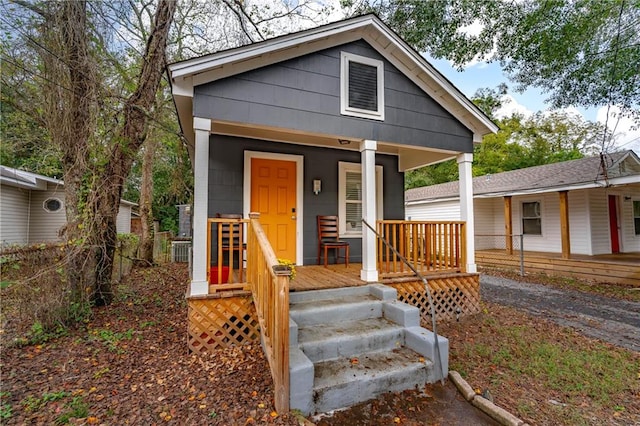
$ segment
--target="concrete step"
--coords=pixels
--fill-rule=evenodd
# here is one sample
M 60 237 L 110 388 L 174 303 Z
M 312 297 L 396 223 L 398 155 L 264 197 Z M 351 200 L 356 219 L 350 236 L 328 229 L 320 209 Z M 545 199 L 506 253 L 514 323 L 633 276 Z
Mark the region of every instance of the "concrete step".
M 404 345 L 404 328 L 383 318 L 372 318 L 364 320 L 325 324 L 321 324 L 303 327 L 298 330 L 298 344 L 300 348 L 312 362 L 325 361 L 367 352 L 374 352 L 384 350 L 391 350 Z
M 350 357 L 344 357 L 333 360 L 314 363 L 315 377 L 313 391 L 314 410 L 318 413 L 325 412 L 353 405 L 376 397 L 383 393 L 400 391 L 415 388 L 421 388 L 427 381 L 433 366 L 432 362 L 412 350 L 405 348 L 397 348 L 392 350 L 372 352 Z
M 405 390 L 433 382 L 446 375 L 448 364 L 448 340 L 441 337 L 439 341 L 443 362 L 442 368 L 434 368 L 435 345 L 436 335 L 420 326 L 419 309 L 396 300 L 396 289 L 380 284 L 373 284 L 368 286 L 292 293 L 290 299 L 290 403 L 292 409 L 297 409 L 306 415 L 350 406 L 376 397 L 384 392 Z
M 382 301 L 373 296 L 367 294 L 365 295 L 351 295 L 332 300 L 310 300 L 296 303 L 290 305 L 290 318 L 297 324 L 299 328 L 332 322 L 339 322 L 377 318 L 382 316 Z

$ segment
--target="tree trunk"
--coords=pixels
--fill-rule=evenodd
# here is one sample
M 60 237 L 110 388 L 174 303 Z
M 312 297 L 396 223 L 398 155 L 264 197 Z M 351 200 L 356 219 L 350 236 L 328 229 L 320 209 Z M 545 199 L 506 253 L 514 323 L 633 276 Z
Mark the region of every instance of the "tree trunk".
M 153 216 L 152 209 L 153 187 L 153 170 L 154 156 L 157 144 L 154 135 L 150 134 L 144 144 L 144 152 L 142 168 L 142 180 L 139 204 L 140 204 L 141 232 L 142 230 L 140 249 L 139 251 L 141 260 L 150 265 L 154 263 L 153 253 L 154 241 Z
M 111 150 L 108 161 L 102 173 L 102 177 L 99 181 L 99 187 L 95 188 L 96 196 L 92 211 L 98 227 L 94 243 L 97 248 L 96 289 L 94 300 L 97 305 L 111 304 L 113 296 L 111 279 L 116 243 L 116 218 L 124 182 L 130 171 L 135 156 L 146 138 L 149 112 L 154 103 L 164 70 L 166 46 L 169 31 L 176 5 L 175 0 L 160 0 L 157 8 L 151 33 L 147 44 L 143 63 L 136 90 L 126 101 L 124 107 L 124 124 Z
M 87 247 L 80 243 L 84 234 L 82 208 L 87 191 L 84 180 L 87 175 L 89 141 L 94 128 L 95 96 L 96 77 L 94 61 L 89 52 L 88 39 L 88 27 L 85 1 L 72 1 L 57 3 L 47 3 L 47 9 L 37 10 L 45 17 L 44 40 L 50 51 L 59 52 L 60 58 L 46 52 L 42 56 L 48 78 L 44 86 L 45 100 L 45 116 L 53 144 L 62 147 L 64 171 L 65 208 L 67 223 L 61 232 L 68 242 L 68 255 L 67 280 L 74 302 L 79 303 L 87 301 L 94 283 L 92 275 L 86 271 L 94 265 Z M 73 90 L 65 89 L 72 86 Z

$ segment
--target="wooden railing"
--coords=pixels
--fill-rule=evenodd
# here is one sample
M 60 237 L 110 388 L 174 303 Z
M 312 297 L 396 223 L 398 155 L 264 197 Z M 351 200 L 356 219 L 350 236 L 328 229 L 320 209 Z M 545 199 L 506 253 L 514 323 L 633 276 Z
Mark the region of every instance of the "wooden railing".
M 207 274 L 208 283 L 214 283 L 209 286 L 209 292 L 213 293 L 224 290 L 249 289 L 244 272 L 244 253 L 247 247 L 245 240 L 248 219 L 236 218 L 209 218 L 207 225 Z
M 442 221 L 434 222 L 390 220 L 377 221 L 377 231 L 388 240 L 396 249 L 401 256 L 405 257 L 420 274 L 424 274 L 448 272 L 465 272 L 466 258 L 466 239 L 465 222 L 457 221 L 446 222 Z M 380 276 L 384 278 L 415 275 L 400 259 L 399 256 L 379 240 L 377 248 L 378 269 Z
M 270 368 L 274 384 L 275 407 L 278 412 L 284 413 L 289 411 L 289 279 L 291 272 L 288 267 L 280 265 L 272 248 L 259 222 L 259 213 L 251 213 L 247 242 L 247 277 L 250 284 L 259 322 L 263 345 Z

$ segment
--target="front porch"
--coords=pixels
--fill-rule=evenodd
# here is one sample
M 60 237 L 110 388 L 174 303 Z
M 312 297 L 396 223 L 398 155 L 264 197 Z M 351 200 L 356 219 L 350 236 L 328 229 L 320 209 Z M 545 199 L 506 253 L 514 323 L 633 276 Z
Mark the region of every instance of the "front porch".
M 431 310 L 424 283 L 411 269 L 416 270 L 427 280 L 432 297 L 436 320 L 447 320 L 478 312 L 480 308 L 479 274 L 466 272 L 465 227 L 463 222 L 435 222 L 377 221 L 377 232 L 393 242 L 394 251 L 379 238 L 376 247 L 376 265 L 379 282 L 396 289 L 398 300 L 417 307 L 420 311 L 421 322 L 431 328 Z M 207 265 L 208 294 L 194 295 L 188 290 L 189 316 L 188 346 L 190 351 L 198 353 L 245 343 L 260 338 L 259 323 L 253 301 L 251 277 L 256 274 L 250 253 L 256 249 L 257 240 L 249 237 L 252 220 L 260 233 L 259 215 L 252 215 L 252 219 L 230 218 L 208 218 Z M 363 264 L 351 262 L 347 267 L 344 263 L 324 265 L 299 265 L 295 267 L 295 278 L 287 281 L 286 293 L 363 286 L 369 284 L 362 279 Z M 277 265 L 281 269 L 287 270 L 287 266 Z
M 640 252 L 628 253 L 606 254 L 592 256 L 575 254 L 571 254 L 569 258 L 564 258 L 562 253 L 555 253 L 524 250 L 522 254 L 524 273 L 543 273 L 549 275 L 565 277 L 572 277 L 602 282 L 620 284 L 640 288 Z M 476 250 L 476 260 L 479 267 L 520 271 L 521 263 L 521 253 L 517 250 L 513 250 L 512 254 L 508 254 L 504 249 Z

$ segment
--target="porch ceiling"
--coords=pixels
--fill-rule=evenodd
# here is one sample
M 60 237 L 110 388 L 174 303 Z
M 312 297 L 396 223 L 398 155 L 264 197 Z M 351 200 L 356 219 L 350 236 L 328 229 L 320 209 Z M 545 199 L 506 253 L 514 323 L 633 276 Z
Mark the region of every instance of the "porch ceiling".
M 287 129 L 232 122 L 219 121 L 213 120 L 212 125 L 212 133 L 216 134 L 265 140 L 286 143 L 355 151 L 359 151 L 361 139 L 350 138 L 338 135 L 304 132 L 292 129 Z M 399 171 L 403 172 L 409 170 L 441 162 L 455 157 L 458 153 L 451 151 L 446 151 L 423 147 L 415 147 L 397 144 L 389 141 L 377 141 L 377 153 L 399 156 Z

